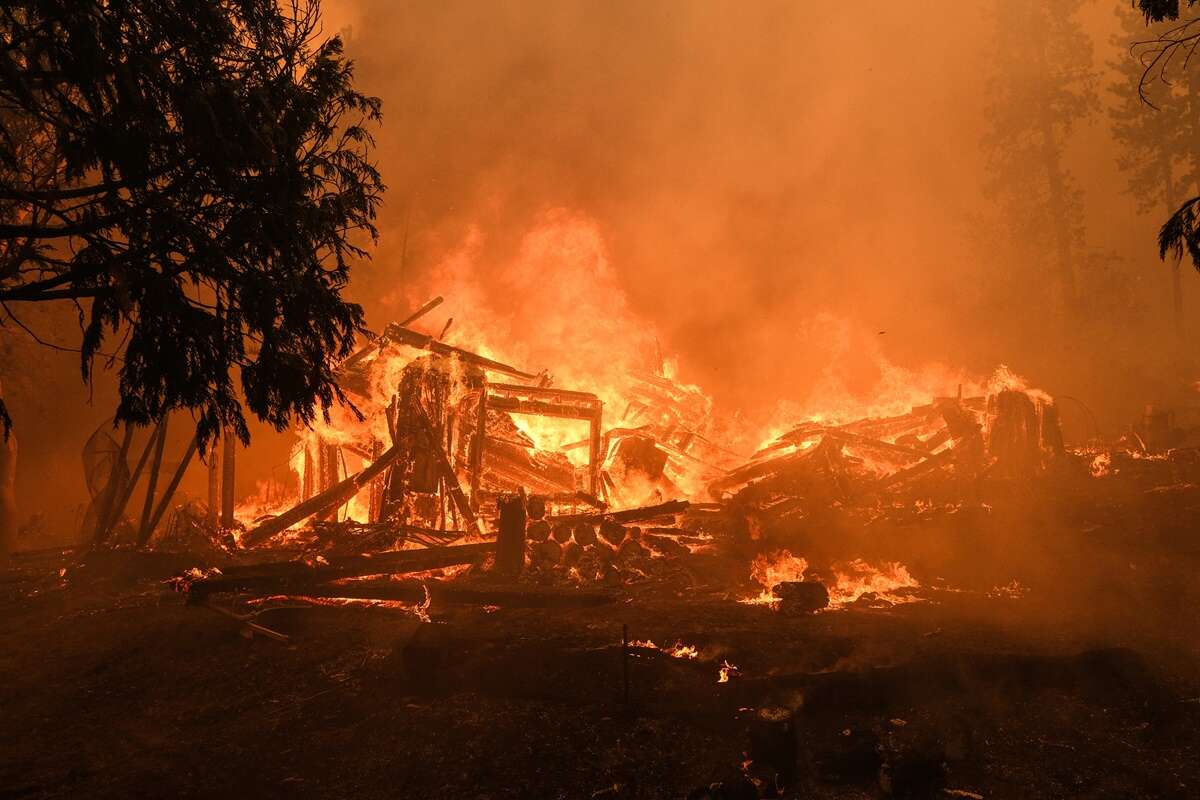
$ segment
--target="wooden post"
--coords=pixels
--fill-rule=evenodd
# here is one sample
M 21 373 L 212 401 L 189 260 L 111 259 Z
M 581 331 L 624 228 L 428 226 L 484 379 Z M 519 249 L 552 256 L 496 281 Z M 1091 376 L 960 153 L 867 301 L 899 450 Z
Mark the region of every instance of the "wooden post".
M 314 459 L 311 448 L 305 443 L 303 457 L 303 464 L 302 489 L 301 494 L 302 500 L 309 500 L 315 493 L 314 489 L 315 469 Z
M 144 546 L 166 511 L 170 501 L 183 477 L 189 464 L 197 449 L 197 437 L 194 435 L 177 469 L 163 495 L 152 517 L 146 530 L 142 531 L 142 537 L 139 542 L 139 546 Z
M 278 516 L 264 522 L 244 535 L 241 541 L 249 547 L 266 540 L 300 522 L 331 507 L 335 509 L 348 501 L 364 486 L 380 474 L 400 457 L 402 450 L 394 445 L 377 460 L 357 474 L 348 477 L 327 490 L 304 501 Z
M 213 440 L 207 455 L 208 461 L 208 523 L 210 528 L 217 529 L 219 522 L 220 480 L 220 460 L 219 441 Z
M 124 492 L 128 478 L 127 455 L 132 441 L 133 427 L 126 424 L 121 446 L 104 490 L 105 500 L 97 516 L 97 523 L 94 538 L 97 543 L 101 542 L 106 538 L 118 515 L 122 509 L 115 508 Z
M 589 442 L 589 472 L 588 489 L 591 496 L 598 497 L 601 489 L 599 476 L 604 455 L 601 451 L 602 437 L 601 427 L 602 419 L 602 409 L 598 407 L 595 413 L 590 419 Z
M 337 444 L 320 439 L 318 447 L 318 473 L 317 494 L 323 493 L 339 483 L 338 457 L 339 449 Z M 339 506 L 334 506 L 320 513 L 318 518 L 323 520 L 336 519 Z
M 368 521 L 372 523 L 380 521 L 384 478 L 373 479 L 369 485 L 369 498 Z M 372 463 L 378 460 L 382 452 L 382 442 L 373 439 L 370 454 Z
M 487 399 L 487 384 L 485 379 L 481 379 L 481 384 L 477 406 L 477 422 L 475 432 L 471 444 L 470 461 L 471 483 L 471 504 L 478 511 L 479 505 L 479 496 L 483 467 L 483 460 L 486 437 Z
M 161 468 L 167 430 L 167 417 L 164 415 L 156 430 L 156 435 L 153 439 L 155 447 L 142 514 L 139 525 L 139 542 L 148 541 L 149 535 L 147 528 L 152 514 L 159 475 Z
M 144 469 L 158 434 L 157 427 L 151 434 L 146 443 L 133 472 L 126 482 L 109 516 L 109 524 L 97 538 L 97 544 L 107 538 L 111 528 L 121 517 L 127 504 Z
M 525 493 L 523 487 L 517 495 L 498 497 L 498 534 L 496 547 L 495 566 L 496 572 L 507 577 L 514 578 L 519 576 L 524 565 L 526 520 Z
M 237 442 L 230 430 L 223 430 L 224 446 L 221 485 L 221 526 L 227 529 L 234 527 L 235 489 L 235 463 Z

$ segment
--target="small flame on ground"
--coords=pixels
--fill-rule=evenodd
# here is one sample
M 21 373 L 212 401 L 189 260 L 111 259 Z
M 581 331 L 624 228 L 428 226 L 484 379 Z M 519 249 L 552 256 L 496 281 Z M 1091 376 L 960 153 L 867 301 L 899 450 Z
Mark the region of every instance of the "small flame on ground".
M 699 649 L 693 645 L 686 645 L 678 640 L 672 645 L 662 648 L 651 640 L 634 640 L 629 643 L 630 648 L 657 650 L 673 658 L 694 660 L 699 658 Z
M 727 660 L 723 660 L 722 664 L 718 671 L 717 683 L 728 683 L 731 677 L 741 675 L 740 671 L 738 667 L 732 664 Z
M 803 558 L 795 556 L 788 550 L 781 550 L 772 555 L 763 554 L 756 557 L 751 565 L 751 577 L 764 588 L 758 595 L 738 601 L 747 604 L 764 604 L 773 605 L 778 603 L 780 599 L 773 593 L 773 588 L 782 582 L 803 581 L 805 572 L 808 568 L 808 562 Z
M 906 567 L 898 562 L 883 562 L 880 568 L 874 568 L 859 558 L 838 567 L 834 567 L 833 571 L 837 584 L 829 589 L 831 607 L 845 606 L 853 603 L 866 594 L 871 593 L 886 601 L 895 604 L 913 601 L 912 595 L 898 595 L 896 590 L 916 588 L 921 585 L 911 576 Z

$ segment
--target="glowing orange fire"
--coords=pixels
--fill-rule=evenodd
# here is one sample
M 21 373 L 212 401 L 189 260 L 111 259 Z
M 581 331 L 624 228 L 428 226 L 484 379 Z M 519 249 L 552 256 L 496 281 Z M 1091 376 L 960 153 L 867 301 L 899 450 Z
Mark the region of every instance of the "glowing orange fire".
M 680 641 L 676 641 L 673 645 L 666 647 L 660 647 L 651 640 L 634 640 L 629 642 L 629 646 L 636 649 L 645 649 L 656 650 L 674 658 L 694 660 L 699 658 L 699 651 L 697 647 L 693 645 L 685 645 Z
M 779 442 L 778 437 L 803 421 L 830 424 L 905 413 L 938 397 L 987 394 L 1005 388 L 1030 389 L 1005 366 L 984 381 L 938 364 L 912 370 L 890 363 L 876 337 L 864 337 L 850 322 L 824 313 L 803 324 L 806 338 L 825 351 L 830 365 L 804 401 L 780 403 L 773 417 L 760 426 L 719 414 L 706 391 L 683 380 L 677 360 L 662 352 L 654 327 L 634 313 L 611 261 L 599 225 L 587 217 L 560 210 L 545 214 L 526 234 L 514 256 L 503 264 L 486 263 L 482 233 L 473 230 L 419 283 L 405 287 L 405 294 L 384 299 L 400 313 L 437 294 L 446 302 L 412 325 L 452 345 L 538 373 L 553 386 L 594 393 L 604 402 L 604 430 L 640 428 L 679 432 L 708 443 L 702 457 L 673 450 L 658 438 L 654 446 L 668 454 L 664 481 L 657 482 L 613 468 L 607 470 L 616 488 L 610 502 L 615 509 L 679 497 L 705 501 L 711 480 L 765 446 L 777 453 L 811 448 L 817 440 Z M 236 516 L 245 526 L 293 506 L 313 483 L 314 455 L 321 442 L 342 446 L 335 463 L 324 471 L 326 480 L 339 480 L 361 469 L 368 461 L 363 442 L 390 443 L 385 411 L 407 363 L 428 353 L 393 344 L 369 361 L 369 397 L 354 400 L 366 418 L 360 422 L 348 408 L 332 408 L 330 418 L 300 432 L 288 465 L 290 479 L 261 485 L 256 494 L 239 505 Z M 512 422 L 542 451 L 559 451 L 577 468 L 588 461 L 587 424 L 576 420 L 512 414 Z M 867 391 L 850 391 L 853 382 L 840 368 L 850 355 L 873 362 L 877 379 Z M 365 522 L 369 515 L 366 488 L 337 511 L 337 519 Z M 675 399 L 669 419 L 644 398 L 648 381 Z M 885 470 L 868 456 L 861 459 L 864 469 Z M 519 307 L 509 299 L 521 296 Z
M 881 600 L 893 604 L 913 601 L 913 593 L 901 591 L 918 588 L 920 584 L 903 565 L 896 562 L 883 562 L 877 569 L 859 558 L 846 563 L 834 565 L 832 569 L 834 581 L 826 586 L 830 597 L 830 608 L 841 608 L 856 602 L 865 595 L 872 594 Z M 739 600 L 745 604 L 762 604 L 775 606 L 781 599 L 773 593 L 774 587 L 783 582 L 803 581 L 809 565 L 805 559 L 793 555 L 789 550 L 781 550 L 772 554 L 756 556 L 751 566 L 751 578 L 762 587 L 761 593 Z

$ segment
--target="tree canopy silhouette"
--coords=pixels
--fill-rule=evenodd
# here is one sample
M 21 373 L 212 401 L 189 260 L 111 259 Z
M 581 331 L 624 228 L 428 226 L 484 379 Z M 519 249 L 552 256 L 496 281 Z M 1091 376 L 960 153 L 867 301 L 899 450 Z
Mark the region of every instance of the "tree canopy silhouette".
M 1149 24 L 1168 22 L 1178 23 L 1156 32 L 1153 38 L 1139 43 L 1135 48 L 1144 69 L 1139 85 L 1140 96 L 1145 103 L 1153 105 L 1145 88 L 1153 82 L 1171 83 L 1173 72 L 1187 69 L 1200 44 L 1200 15 L 1185 19 L 1183 10 L 1195 7 L 1200 0 L 1137 0 L 1137 6 Z M 1178 207 L 1162 227 L 1159 234 L 1159 256 L 1165 258 L 1170 251 L 1180 258 L 1186 250 L 1195 267 L 1200 272 L 1200 196 L 1193 196 Z
M 15 0 L 0 7 L 0 302 L 11 325 L 18 302 L 69 300 L 78 304 L 83 378 L 90 381 L 96 356 L 112 349 L 119 376 L 118 420 L 143 425 L 174 409 L 194 410 L 201 447 L 224 426 L 249 441 L 241 397 L 251 412 L 277 429 L 310 421 L 343 398 L 334 379 L 335 360 L 349 353 L 363 321 L 362 309 L 342 298 L 352 260 L 364 258 L 384 186 L 371 158 L 371 126 L 380 120 L 380 100 L 358 92 L 340 39 L 323 37 L 318 0 Z

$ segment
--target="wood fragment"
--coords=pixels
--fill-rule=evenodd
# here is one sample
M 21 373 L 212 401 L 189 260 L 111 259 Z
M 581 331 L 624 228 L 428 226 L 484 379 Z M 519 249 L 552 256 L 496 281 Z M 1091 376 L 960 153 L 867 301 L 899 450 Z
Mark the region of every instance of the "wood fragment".
M 165 414 L 155 431 L 154 444 L 154 454 L 148 478 L 148 484 L 138 531 L 138 545 L 143 547 L 149 536 L 148 527 L 156 497 L 158 477 L 161 470 L 167 430 L 167 418 Z
M 194 434 L 176 471 L 166 489 L 147 527 L 143 532 L 145 539 L 138 544 L 144 546 L 166 511 L 172 498 L 188 467 L 197 449 L 198 439 Z
M 679 513 L 686 510 L 690 505 L 689 501 L 683 500 L 674 500 L 655 505 L 606 513 L 598 512 L 555 516 L 546 518 L 553 524 L 562 523 L 590 522 L 594 524 L 598 524 L 605 519 L 620 523 L 646 520 Z
M 331 556 L 326 563 L 299 561 L 278 562 L 227 568 L 223 574 L 188 582 L 185 578 L 179 582 L 186 588 L 190 602 L 197 602 L 212 594 L 237 591 L 278 593 L 328 582 L 336 579 L 364 575 L 381 575 L 417 572 L 454 565 L 477 563 L 496 551 L 494 542 L 335 557 Z
M 241 541 L 246 546 L 253 546 L 265 541 L 309 517 L 339 506 L 350 500 L 365 485 L 380 474 L 399 458 L 401 450 L 394 445 L 370 465 L 354 475 L 350 476 L 327 489 L 302 502 L 280 515 L 264 522 L 244 535 Z

